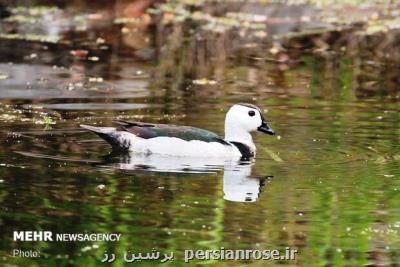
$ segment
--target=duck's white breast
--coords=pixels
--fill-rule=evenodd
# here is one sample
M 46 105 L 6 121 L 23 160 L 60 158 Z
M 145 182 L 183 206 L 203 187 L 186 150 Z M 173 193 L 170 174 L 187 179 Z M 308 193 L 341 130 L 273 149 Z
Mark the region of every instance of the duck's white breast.
M 186 141 L 182 139 L 174 137 L 158 137 L 147 139 L 141 138 L 129 133 L 125 133 L 120 137 L 126 139 L 129 144 L 129 150 L 136 153 L 151 154 L 158 154 L 180 156 L 209 157 L 240 158 L 241 154 L 235 146 L 222 144 L 217 142 L 207 142 L 196 140 Z

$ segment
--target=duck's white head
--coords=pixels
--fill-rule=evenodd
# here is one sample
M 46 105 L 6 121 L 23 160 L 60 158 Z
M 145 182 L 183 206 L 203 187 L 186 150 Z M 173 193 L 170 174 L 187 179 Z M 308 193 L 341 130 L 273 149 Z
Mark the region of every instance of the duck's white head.
M 226 115 L 225 122 L 225 141 L 238 142 L 244 144 L 250 147 L 251 150 L 255 151 L 255 146 L 252 139 L 251 132 L 258 131 L 272 135 L 276 134 L 267 123 L 259 108 L 253 105 L 249 104 L 236 104 L 231 107 Z

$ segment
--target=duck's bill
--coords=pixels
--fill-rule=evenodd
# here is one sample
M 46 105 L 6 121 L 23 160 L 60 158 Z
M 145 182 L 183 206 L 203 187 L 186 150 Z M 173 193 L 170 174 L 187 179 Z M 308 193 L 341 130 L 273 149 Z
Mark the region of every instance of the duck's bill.
M 261 126 L 258 127 L 258 131 L 271 135 L 275 135 L 275 133 L 273 129 L 265 122 L 262 122 Z

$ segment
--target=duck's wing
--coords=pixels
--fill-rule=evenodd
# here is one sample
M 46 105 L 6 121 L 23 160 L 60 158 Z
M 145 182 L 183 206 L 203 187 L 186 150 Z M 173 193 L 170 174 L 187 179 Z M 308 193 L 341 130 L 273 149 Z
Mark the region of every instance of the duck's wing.
M 140 123 L 142 122 L 123 121 L 120 120 L 116 121 L 120 126 L 116 130 L 122 131 L 126 131 L 135 135 L 142 138 L 147 139 L 159 137 L 174 137 L 179 138 L 186 141 L 191 141 L 196 140 L 206 142 L 217 142 L 226 145 L 230 145 L 230 144 L 214 133 L 203 129 L 193 127 L 162 124 Z

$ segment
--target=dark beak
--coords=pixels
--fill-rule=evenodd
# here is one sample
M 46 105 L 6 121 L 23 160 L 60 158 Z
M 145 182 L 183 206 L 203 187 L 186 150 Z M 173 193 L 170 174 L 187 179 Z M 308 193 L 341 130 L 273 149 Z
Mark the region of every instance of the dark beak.
M 275 133 L 271 127 L 264 121 L 263 121 L 261 125 L 261 126 L 258 127 L 258 131 L 269 134 L 270 135 L 275 135 Z

